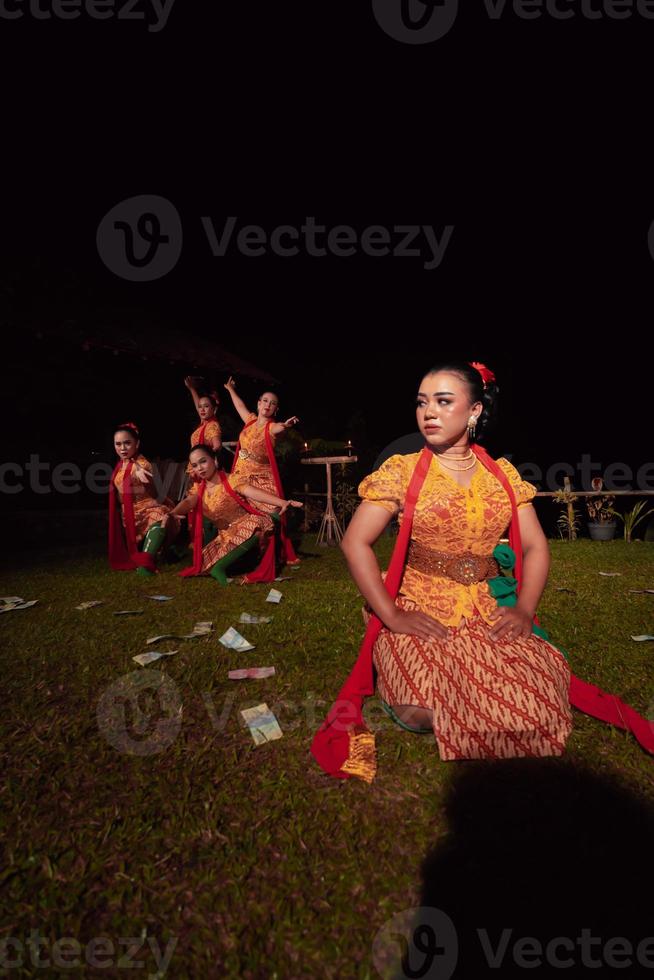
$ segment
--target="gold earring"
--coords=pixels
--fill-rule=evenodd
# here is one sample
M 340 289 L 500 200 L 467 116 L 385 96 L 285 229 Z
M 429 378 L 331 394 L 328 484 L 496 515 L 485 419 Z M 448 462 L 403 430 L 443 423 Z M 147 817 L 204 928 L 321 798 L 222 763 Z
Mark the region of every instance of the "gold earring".
M 468 422 L 467 433 L 468 437 L 470 441 L 474 441 L 476 432 L 477 416 L 471 415 Z

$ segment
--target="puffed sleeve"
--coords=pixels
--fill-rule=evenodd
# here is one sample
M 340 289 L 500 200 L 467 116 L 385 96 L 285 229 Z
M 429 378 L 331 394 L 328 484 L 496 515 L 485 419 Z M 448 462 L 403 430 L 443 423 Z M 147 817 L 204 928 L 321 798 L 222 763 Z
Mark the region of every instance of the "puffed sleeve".
M 523 480 L 515 467 L 505 458 L 497 459 L 498 464 L 507 476 L 515 494 L 518 508 L 524 507 L 532 502 L 538 489 L 532 484 Z
M 367 501 L 383 507 L 391 513 L 396 514 L 403 508 L 408 484 L 408 475 L 407 459 L 414 458 L 401 455 L 395 455 L 386 460 L 378 469 L 364 479 L 359 485 L 358 492 L 363 501 Z
M 207 425 L 205 432 L 205 440 L 209 441 L 215 438 L 221 439 L 221 429 L 219 423 L 215 420 L 211 420 Z

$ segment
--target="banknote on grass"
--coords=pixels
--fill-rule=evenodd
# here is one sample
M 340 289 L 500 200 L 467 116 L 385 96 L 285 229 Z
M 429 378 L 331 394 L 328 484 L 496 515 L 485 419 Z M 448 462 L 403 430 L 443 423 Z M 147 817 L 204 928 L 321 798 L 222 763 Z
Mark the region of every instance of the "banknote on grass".
M 145 666 L 163 657 L 169 657 L 179 652 L 176 649 L 171 651 L 149 651 L 145 653 L 136 655 L 131 659 L 141 666 Z
M 146 640 L 147 645 L 165 640 L 176 639 L 174 640 L 187 639 L 191 639 L 210 635 L 213 630 L 213 622 L 210 621 L 196 623 L 191 633 L 187 634 L 164 634 L 151 637 Z
M 281 738 L 283 734 L 281 729 L 275 716 L 266 703 L 251 708 L 242 710 L 240 713 L 249 728 L 256 746 L 262 745 L 267 742 Z
M 274 667 L 255 667 L 232 670 L 228 672 L 228 678 L 233 680 L 248 679 L 264 679 L 275 675 L 275 668 Z
M 281 601 L 283 594 L 279 590 L 275 589 L 271 589 L 265 601 L 267 602 L 278 603 Z
M 271 616 L 258 616 L 244 612 L 240 614 L 239 623 L 255 625 L 269 623 L 273 620 Z
M 255 646 L 250 643 L 237 631 L 231 626 L 219 639 L 220 643 L 227 648 L 240 652 L 244 652 L 255 649 Z
M 9 602 L 3 602 L 0 606 L 0 613 L 7 613 L 13 611 L 29 608 L 37 604 L 38 600 L 25 601 L 21 599 L 19 601 L 11 603 Z M 20 597 L 12 597 L 17 599 Z

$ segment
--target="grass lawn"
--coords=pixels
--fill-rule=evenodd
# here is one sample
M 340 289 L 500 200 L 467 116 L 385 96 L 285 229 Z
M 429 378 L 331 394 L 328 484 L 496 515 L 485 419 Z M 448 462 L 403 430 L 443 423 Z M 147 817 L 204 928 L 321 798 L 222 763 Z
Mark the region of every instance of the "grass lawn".
M 57 938 L 72 937 L 84 948 L 96 937 L 107 937 L 102 970 L 80 966 L 91 975 L 120 976 L 118 940 L 134 936 L 146 967 L 133 976 L 158 975 L 155 953 L 172 941 L 168 977 L 376 978 L 370 954 L 375 933 L 394 913 L 420 904 L 422 859 L 448 833 L 443 803 L 467 764 L 440 763 L 434 741 L 384 724 L 370 701 L 377 725 L 378 775 L 372 785 L 324 777 L 309 754 L 310 739 L 353 664 L 363 632 L 359 599 L 338 549 L 321 550 L 306 536 L 301 567 L 276 586 L 284 593 L 279 606 L 264 602 L 270 586 L 220 587 L 211 579 L 181 580 L 172 565 L 146 583 L 133 573 L 112 573 L 100 551 L 27 554 L 1 578 L 0 593 L 40 600 L 35 607 L 6 614 L 1 619 L 3 780 L 2 934 L 24 941 L 31 929 L 39 929 L 45 959 Z M 569 652 L 572 671 L 618 695 L 651 718 L 654 701 L 654 644 L 632 642 L 630 634 L 654 633 L 654 595 L 631 595 L 628 589 L 654 587 L 654 544 L 552 542 L 553 565 L 539 614 L 553 641 Z M 550 771 L 572 763 L 598 775 L 618 773 L 622 784 L 644 801 L 654 800 L 654 763 L 629 736 L 577 713 L 565 760 L 550 760 Z M 215 631 L 209 638 L 161 642 L 154 649 L 179 649 L 178 655 L 140 669 L 131 658 L 147 650 L 145 638 L 167 632 L 188 632 L 198 620 L 213 620 Z M 256 748 L 238 710 L 266 701 L 284 729 L 284 738 Z M 126 729 L 122 739 L 98 707 L 112 702 L 123 677 L 137 675 L 122 704 Z M 216 640 L 232 624 L 257 647 L 245 655 L 226 650 Z M 227 671 L 241 666 L 273 666 L 277 675 L 267 680 L 229 681 Z M 55 967 L 34 967 L 26 953 L 10 976 L 61 976 Z M 154 693 L 163 677 L 174 707 L 172 731 Z M 270 625 L 238 626 L 242 611 L 274 616 Z M 94 598 L 105 604 L 83 612 L 74 606 Z M 144 609 L 138 617 L 113 617 L 118 609 Z M 174 600 L 160 604 L 145 597 L 153 593 L 172 595 Z M 383 538 L 379 558 L 386 561 L 393 541 Z M 128 694 L 140 682 L 144 687 L 136 700 Z M 599 570 L 622 572 L 620 577 L 601 577 Z

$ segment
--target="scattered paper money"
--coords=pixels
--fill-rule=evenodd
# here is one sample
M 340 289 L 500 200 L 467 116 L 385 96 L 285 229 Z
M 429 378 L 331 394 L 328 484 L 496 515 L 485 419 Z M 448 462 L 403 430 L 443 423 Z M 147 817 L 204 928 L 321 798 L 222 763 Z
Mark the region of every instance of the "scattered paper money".
M 91 600 L 80 603 L 82 604 L 75 607 L 78 610 L 84 610 L 92 608 L 97 606 L 103 604 L 103 601 L 99 600 Z
M 250 730 L 256 746 L 281 738 L 283 734 L 275 716 L 269 708 L 267 704 L 264 703 L 252 708 L 242 710 L 240 713 Z
M 291 580 L 291 576 L 280 576 L 273 579 L 277 582 L 281 582 L 289 580 Z
M 250 644 L 241 634 L 232 627 L 231 627 L 219 638 L 219 642 L 226 647 L 240 652 L 244 652 L 255 649 L 254 645 Z
M 172 600 L 173 598 L 172 596 L 160 595 L 150 595 L 146 597 L 153 600 L 162 602 Z
M 638 642 L 649 641 L 654 640 L 654 635 L 639 635 L 633 636 L 632 634 L 631 639 Z
M 143 614 L 143 610 L 123 610 L 119 611 L 114 611 L 113 616 L 125 616 L 138 615 Z
M 282 600 L 282 594 L 279 590 L 271 589 L 265 601 L 269 602 L 278 603 Z
M 5 604 L 9 604 L 13 605 L 21 603 L 25 601 L 22 597 L 14 596 L 4 596 L 0 598 L 0 603 Z
M 178 640 L 191 639 L 209 635 L 213 630 L 213 624 L 211 620 L 206 622 L 200 622 L 196 623 L 191 633 L 187 634 L 166 634 L 154 636 L 146 640 L 147 645 L 164 640 Z
M 193 634 L 196 635 L 204 634 L 212 632 L 214 627 L 212 621 L 205 621 L 196 623 L 193 629 Z
M 2 613 L 29 608 L 37 604 L 38 600 L 25 601 L 21 600 L 18 602 L 13 604 L 7 603 L 3 604 L 0 608 L 0 613 Z
M 273 617 L 267 616 L 261 616 L 253 615 L 243 612 L 239 618 L 239 622 L 242 623 L 254 625 L 271 623 Z
M 237 669 L 228 672 L 228 678 L 237 680 L 240 679 L 263 679 L 275 675 L 275 667 L 255 667 L 253 668 Z
M 171 656 L 177 653 L 177 649 L 172 651 L 151 651 L 137 655 L 132 658 L 139 665 L 144 666 L 161 658 Z
M 601 571 L 598 573 L 600 576 L 609 577 L 615 577 L 622 576 L 623 573 L 615 572 L 605 572 Z
M 631 589 L 630 588 L 629 593 L 636 594 L 654 594 L 654 589 Z

